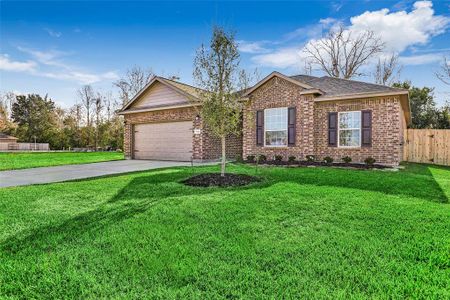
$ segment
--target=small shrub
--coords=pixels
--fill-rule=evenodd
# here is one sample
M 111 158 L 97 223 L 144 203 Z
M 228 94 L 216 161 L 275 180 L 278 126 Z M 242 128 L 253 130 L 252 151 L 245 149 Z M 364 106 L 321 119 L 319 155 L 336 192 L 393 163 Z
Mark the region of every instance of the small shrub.
M 235 161 L 239 163 L 242 163 L 243 161 L 243 159 L 241 155 L 236 155 L 235 157 Z
M 306 155 L 306 159 L 308 162 L 312 162 L 316 160 L 315 156 L 313 155 Z
M 275 155 L 274 158 L 275 161 L 280 162 L 282 161 L 283 157 L 280 155 Z
M 264 155 L 262 154 L 258 156 L 258 161 L 259 163 L 263 163 L 267 161 L 267 157 Z
M 325 163 L 330 164 L 333 162 L 333 158 L 328 156 L 327 157 L 323 157 L 325 158 L 323 159 Z
M 288 158 L 288 162 L 291 163 L 295 162 L 296 161 L 296 157 L 294 156 L 289 156 Z
M 368 157 L 363 161 L 367 164 L 365 165 L 372 166 L 373 166 L 376 161 L 373 157 Z
M 247 157 L 247 161 L 252 163 L 255 162 L 255 155 L 248 155 Z
M 347 156 L 343 157 L 342 160 L 343 162 L 348 164 L 349 163 L 352 161 L 351 157 Z
M 117 150 L 116 148 L 116 152 L 121 153 L 123 152 L 122 149 L 118 148 Z

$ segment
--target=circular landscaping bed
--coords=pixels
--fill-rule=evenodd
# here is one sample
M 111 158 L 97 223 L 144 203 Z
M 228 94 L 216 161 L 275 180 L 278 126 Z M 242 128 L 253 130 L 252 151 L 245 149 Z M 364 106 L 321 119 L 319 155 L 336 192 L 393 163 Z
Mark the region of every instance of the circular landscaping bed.
M 221 187 L 244 186 L 252 183 L 260 181 L 259 178 L 253 176 L 242 174 L 228 174 L 228 173 L 223 176 L 219 173 L 206 173 L 204 174 L 196 175 L 189 178 L 181 182 L 185 184 L 185 185 L 199 187 L 210 187 L 214 186 Z

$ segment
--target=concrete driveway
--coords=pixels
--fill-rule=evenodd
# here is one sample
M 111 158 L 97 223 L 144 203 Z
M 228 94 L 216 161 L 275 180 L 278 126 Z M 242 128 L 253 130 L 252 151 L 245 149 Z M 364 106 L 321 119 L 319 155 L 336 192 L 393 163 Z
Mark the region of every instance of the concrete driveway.
M 122 160 L 120 161 L 115 161 L 94 163 L 74 165 L 69 165 L 49 167 L 44 167 L 6 171 L 0 171 L 0 187 L 8 187 L 35 184 L 40 184 L 64 181 L 78 179 L 82 179 L 107 175 L 146 170 L 178 166 L 190 166 L 191 162 L 160 161 L 138 160 Z

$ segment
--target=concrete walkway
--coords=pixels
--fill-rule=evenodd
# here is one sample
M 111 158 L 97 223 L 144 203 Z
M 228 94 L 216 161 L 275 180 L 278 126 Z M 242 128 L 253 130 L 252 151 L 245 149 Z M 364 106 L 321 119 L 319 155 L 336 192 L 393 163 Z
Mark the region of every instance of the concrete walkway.
M 6 171 L 0 171 L 0 187 L 8 187 L 35 184 L 40 184 L 65 181 L 69 180 L 91 178 L 106 175 L 153 169 L 180 166 L 191 166 L 190 162 L 159 161 L 139 160 L 122 160 L 120 161 L 115 161 L 94 163 L 74 165 L 69 165 L 49 167 L 44 167 Z M 193 165 L 199 165 L 197 162 Z

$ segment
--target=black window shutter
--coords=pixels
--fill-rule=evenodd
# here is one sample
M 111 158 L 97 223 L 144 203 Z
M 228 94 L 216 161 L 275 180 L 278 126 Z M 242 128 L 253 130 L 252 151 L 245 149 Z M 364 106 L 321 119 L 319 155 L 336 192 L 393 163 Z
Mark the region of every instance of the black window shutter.
M 366 110 L 361 112 L 362 119 L 361 122 L 362 139 L 361 143 L 362 147 L 370 147 L 372 143 L 372 113 L 370 110 Z
M 328 146 L 333 147 L 337 147 L 337 112 L 329 112 L 328 115 Z
M 295 107 L 291 107 L 289 108 L 288 109 L 288 144 L 289 146 L 293 146 L 295 145 L 296 129 L 296 109 Z
M 264 137 L 264 111 L 262 110 L 258 110 L 256 114 L 256 143 L 258 146 L 262 146 L 263 145 Z

